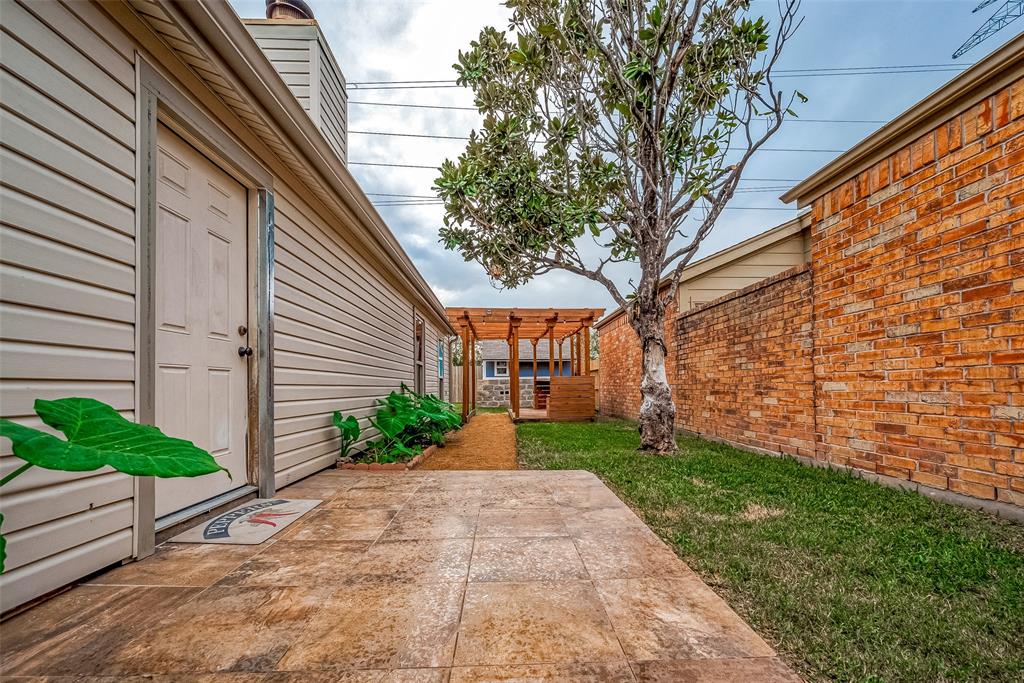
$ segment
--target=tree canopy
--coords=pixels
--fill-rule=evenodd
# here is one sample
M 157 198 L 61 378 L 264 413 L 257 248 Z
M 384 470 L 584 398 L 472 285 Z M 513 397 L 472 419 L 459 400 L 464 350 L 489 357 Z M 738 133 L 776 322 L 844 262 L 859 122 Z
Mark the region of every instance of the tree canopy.
M 458 83 L 471 88 L 484 120 L 456 161 L 445 160 L 435 184 L 447 212 L 441 237 L 446 247 L 482 263 L 493 282 L 512 288 L 553 269 L 563 269 L 602 282 L 621 306 L 628 297 L 603 271 L 607 263 L 638 260 L 656 279 L 670 269 L 685 266 L 733 193 L 745 163 L 782 122 L 798 93 L 784 93 L 775 88 L 770 74 L 784 42 L 796 27 L 796 2 L 782 2 L 776 38 L 764 17 L 748 17 L 749 0 L 684 1 L 508 0 L 513 15 L 507 33 L 488 26 L 457 60 Z M 587 264 L 577 242 L 588 234 L 603 248 L 600 262 Z M 684 219 L 696 210 L 702 215 L 693 230 L 683 236 Z M 690 242 L 670 253 L 668 246 L 680 238 Z

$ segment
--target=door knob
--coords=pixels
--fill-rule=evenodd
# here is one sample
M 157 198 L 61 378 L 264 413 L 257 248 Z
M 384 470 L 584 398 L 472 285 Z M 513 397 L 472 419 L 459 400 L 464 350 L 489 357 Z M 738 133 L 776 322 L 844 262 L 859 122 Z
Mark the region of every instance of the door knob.
M 253 355 L 253 351 L 252 347 L 248 346 L 240 346 L 238 349 L 238 355 L 243 358 L 248 357 Z

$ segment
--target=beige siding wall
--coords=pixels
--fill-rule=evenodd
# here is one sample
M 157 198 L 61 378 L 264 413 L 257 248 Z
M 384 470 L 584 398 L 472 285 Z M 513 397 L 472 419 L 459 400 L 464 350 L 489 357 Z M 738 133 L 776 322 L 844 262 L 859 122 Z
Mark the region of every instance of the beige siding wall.
M 280 486 L 331 464 L 338 450 L 338 434 L 330 419 L 334 409 L 358 416 L 370 435 L 366 418 L 375 412 L 376 399 L 413 382 L 413 306 L 371 260 L 342 237 L 348 227 L 320 217 L 290 192 L 279 191 L 276 206 L 275 365 L 275 441 L 277 482 Z
M 278 21 L 271 23 L 261 20 L 246 20 L 245 24 L 247 29 L 333 148 L 343 160 L 347 160 L 347 97 L 344 76 L 332 54 L 324 36 L 315 24 L 307 22 L 288 23 Z
M 439 340 L 442 334 L 436 326 L 428 322 L 425 326 L 425 392 L 437 395 L 439 386 L 437 349 Z
M 317 112 L 320 129 L 342 159 L 347 161 L 347 93 L 343 74 L 330 51 L 324 36 L 320 34 L 316 43 L 319 54 L 318 66 L 319 74 Z
M 39 427 L 32 410 L 33 399 L 86 396 L 105 401 L 132 418 L 136 407 L 136 240 L 136 144 L 135 49 L 145 51 L 98 7 L 85 2 L 0 0 L 3 22 L 0 37 L 0 287 L 0 415 Z M 413 378 L 413 305 L 411 296 L 395 275 L 396 265 L 381 263 L 354 246 L 356 225 L 317 213 L 302 197 L 309 192 L 290 176 L 276 176 L 275 467 L 279 486 L 333 463 L 338 444 L 330 413 L 338 408 L 366 419 L 378 398 Z M 0 504 L 8 544 L 7 573 L 0 578 L 0 609 L 7 609 L 133 555 L 134 481 L 111 471 L 68 473 L 31 469 L 3 488 Z M 21 465 L 6 439 L 0 442 L 0 477 Z M 432 361 L 441 322 L 427 313 L 428 355 Z M 427 388 L 436 388 L 436 362 L 427 365 Z M 274 169 L 275 159 L 264 150 L 255 154 Z M 185 72 L 177 63 L 167 73 Z
M 308 112 L 311 108 L 311 60 L 314 56 L 311 50 L 317 48 L 315 41 L 311 41 L 311 37 L 315 35 L 315 30 L 307 24 L 289 25 L 254 22 L 246 24 L 246 28 L 274 66 L 293 94 Z
M 696 277 L 682 284 L 677 294 L 680 311 L 688 310 L 699 304 L 712 300 L 808 261 L 803 233 L 797 233 L 762 250 L 738 259 L 722 267 Z
M 2 0 L 0 12 L 3 18 L 0 129 L 4 146 L 0 155 L 0 414 L 39 427 L 32 409 L 34 399 L 84 395 L 103 400 L 130 416 L 134 410 L 135 230 L 135 82 L 133 53 L 117 28 L 92 5 L 51 2 L 25 3 Z M 2 489 L 3 530 L 8 540 L 7 572 L 0 579 L 2 610 L 132 554 L 133 481 L 112 471 L 67 473 L 30 469 Z M 0 475 L 6 475 L 21 465 L 4 439 L 0 450 Z

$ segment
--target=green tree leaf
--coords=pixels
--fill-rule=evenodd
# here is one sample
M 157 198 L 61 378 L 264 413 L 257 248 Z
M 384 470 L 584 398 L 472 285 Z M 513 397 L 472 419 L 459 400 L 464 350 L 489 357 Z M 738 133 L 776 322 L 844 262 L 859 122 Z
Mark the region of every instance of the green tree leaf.
M 33 465 L 47 469 L 67 471 L 91 471 L 107 465 L 129 475 L 165 477 L 192 477 L 223 471 L 230 477 L 230 472 L 218 464 L 210 454 L 189 441 L 166 436 L 158 428 L 129 421 L 108 405 L 90 398 L 64 398 L 52 401 L 36 400 L 34 406 L 37 415 L 49 426 L 60 431 L 67 437 L 66 441 L 55 436 L 8 420 L 0 420 L 0 435 L 12 440 L 14 455 Z

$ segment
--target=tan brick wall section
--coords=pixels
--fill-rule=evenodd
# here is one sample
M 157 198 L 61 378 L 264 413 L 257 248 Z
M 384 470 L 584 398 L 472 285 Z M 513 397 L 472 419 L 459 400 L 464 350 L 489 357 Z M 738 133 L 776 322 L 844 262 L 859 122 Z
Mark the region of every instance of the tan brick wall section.
M 926 134 L 813 203 L 811 281 L 798 268 L 670 320 L 667 325 L 679 427 L 752 446 L 812 457 L 979 498 L 1024 506 L 1024 82 L 1019 81 Z M 635 418 L 639 407 L 639 351 L 632 331 L 621 317 L 601 329 L 602 413 Z M 814 321 L 810 343 L 806 323 Z

